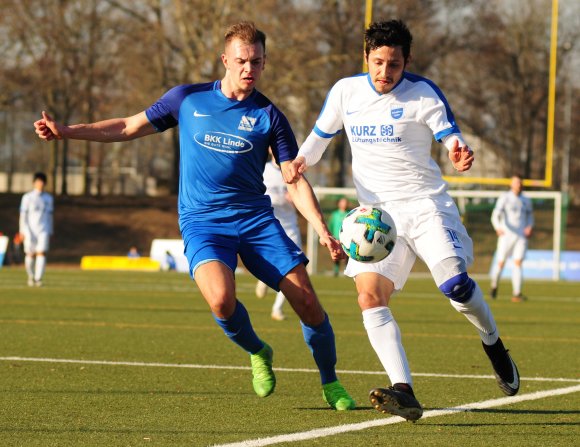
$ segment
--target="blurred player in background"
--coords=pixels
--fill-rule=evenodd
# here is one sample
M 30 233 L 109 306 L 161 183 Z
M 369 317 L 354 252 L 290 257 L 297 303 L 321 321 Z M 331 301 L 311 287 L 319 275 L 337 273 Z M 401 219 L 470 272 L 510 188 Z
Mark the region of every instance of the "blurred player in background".
M 499 280 L 507 259 L 510 255 L 513 259 L 512 278 L 512 302 L 522 302 L 525 298 L 522 294 L 522 286 L 523 278 L 522 265 L 527 250 L 528 238 L 532 235 L 534 221 L 532 204 L 531 200 L 522 193 L 523 188 L 522 179 L 519 175 L 514 175 L 511 180 L 510 190 L 498 198 L 492 213 L 491 222 L 498 236 L 496 255 L 497 263 L 492 267 L 491 284 L 491 298 L 496 299 Z
M 46 174 L 38 172 L 33 175 L 33 190 L 23 195 L 20 207 L 19 232 L 23 240 L 25 256 L 25 268 L 27 273 L 29 286 L 42 286 L 42 282 L 46 266 L 46 254 L 49 249 L 50 238 L 53 233 L 53 215 L 54 205 L 52 195 L 45 191 L 47 180 Z
M 270 287 L 282 291 L 301 320 L 304 338 L 312 353 L 320 373 L 323 398 L 333 409 L 346 410 L 354 409 L 355 403 L 337 379 L 335 337 L 328 317 L 317 297 L 306 271 L 307 257 L 286 234 L 273 213 L 270 198 L 266 195 L 262 176 L 270 147 L 277 162 L 283 166 L 295 159 L 298 149 L 294 135 L 286 118 L 268 99 L 255 89 L 265 65 L 265 35 L 250 22 L 241 22 L 227 29 L 225 36 L 225 50 L 221 57 L 225 70 L 224 79 L 208 83 L 181 85 L 170 90 L 148 109 L 133 116 L 85 124 L 67 126 L 56 123 L 46 112 L 35 124 L 36 132 L 41 139 L 67 138 L 108 142 L 129 140 L 157 133 L 179 125 L 180 137 L 179 222 L 191 275 L 211 309 L 216 322 L 233 342 L 249 353 L 252 367 L 254 392 L 263 398 L 275 391 L 276 379 L 272 368 L 273 350 L 255 332 L 246 309 L 236 296 L 235 272 L 239 255 L 247 269 Z M 341 256 L 340 244 L 330 234 L 311 186 L 305 178 L 288 187 L 294 204 L 317 231 L 321 244 L 327 247 L 333 258 Z
M 340 231 L 342 226 L 342 222 L 349 210 L 349 203 L 347 197 L 341 197 L 337 202 L 337 208 L 331 214 L 329 218 L 328 225 L 331 232 L 334 238 L 338 240 L 340 235 Z M 339 275 L 341 259 L 334 260 L 334 275 L 335 277 Z
M 373 24 L 365 32 L 365 51 L 369 72 L 340 80 L 331 89 L 314 128 L 302 146 L 295 161 L 282 169 L 286 181 L 296 181 L 304 170 L 319 160 L 332 137 L 345 128 L 352 151 L 352 168 L 358 199 L 361 204 L 386 209 L 396 222 L 398 238 L 392 253 L 382 261 L 375 263 L 362 263 L 349 259 L 345 274 L 355 279 L 364 325 L 371 343 L 393 385 L 389 388 L 377 388 L 370 391 L 370 401 L 376 409 L 412 420 L 420 419 L 423 410 L 414 395 L 412 379 L 399 328 L 388 306 L 392 294 L 404 286 L 417 256 L 425 261 L 437 285 L 455 309 L 463 314 L 476 328 L 495 371 L 498 384 L 505 394 L 515 395 L 519 388 L 519 376 L 515 365 L 503 345 L 493 317 L 480 288 L 466 271 L 473 260 L 473 247 L 439 169 L 430 155 L 432 137 L 447 146 L 449 159 L 458 172 L 469 170 L 474 160 L 473 154 L 464 141 L 445 97 L 431 81 L 405 71 L 410 59 L 412 36 L 403 21 L 392 20 Z
M 290 195 L 279 168 L 273 158 L 266 164 L 263 176 L 266 189 L 266 194 L 270 197 L 275 217 L 279 220 L 285 232 L 296 245 L 298 247 L 302 247 L 302 241 L 300 231 L 298 224 L 298 217 Z M 282 291 L 278 291 L 275 298 L 271 313 L 271 319 L 278 321 L 282 321 L 286 319 L 283 309 L 283 305 L 286 299 Z M 258 281 L 256 288 L 256 296 L 259 298 L 264 298 L 269 287 L 262 281 Z

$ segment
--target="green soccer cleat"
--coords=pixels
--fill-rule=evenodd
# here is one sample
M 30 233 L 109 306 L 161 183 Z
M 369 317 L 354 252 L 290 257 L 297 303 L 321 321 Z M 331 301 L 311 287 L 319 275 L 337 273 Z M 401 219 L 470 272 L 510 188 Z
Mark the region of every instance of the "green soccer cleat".
M 332 408 L 338 411 L 345 411 L 354 409 L 356 406 L 356 402 L 348 393 L 338 380 L 323 385 L 322 393 L 324 401 Z
M 259 397 L 266 397 L 273 393 L 276 383 L 276 379 L 272 369 L 273 357 L 273 350 L 268 344 L 264 343 L 264 347 L 257 353 L 250 356 L 251 360 L 253 380 L 253 386 L 254 390 Z

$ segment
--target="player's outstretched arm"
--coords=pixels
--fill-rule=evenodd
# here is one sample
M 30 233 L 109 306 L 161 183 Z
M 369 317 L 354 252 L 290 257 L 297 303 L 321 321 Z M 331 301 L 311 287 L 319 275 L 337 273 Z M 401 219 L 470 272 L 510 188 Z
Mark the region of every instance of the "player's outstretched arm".
M 69 126 L 58 123 L 47 113 L 43 110 L 42 118 L 34 122 L 35 131 L 39 138 L 49 141 L 64 138 L 102 142 L 113 142 L 126 141 L 138 138 L 155 133 L 156 131 L 144 112 L 125 118 L 116 118 L 88 124 L 78 124 Z
M 313 226 L 319 237 L 320 244 L 328 248 L 331 259 L 336 260 L 342 259 L 346 256 L 343 251 L 340 244 L 331 234 L 327 226 L 318 201 L 311 186 L 305 177 L 301 175 L 297 182 L 288 185 L 288 191 L 292 198 L 294 204 L 298 210 Z
M 455 169 L 459 172 L 464 172 L 470 169 L 474 161 L 474 155 L 470 148 L 466 145 L 460 147 L 458 139 L 454 139 L 454 140 L 448 152 L 449 159 L 450 159 Z

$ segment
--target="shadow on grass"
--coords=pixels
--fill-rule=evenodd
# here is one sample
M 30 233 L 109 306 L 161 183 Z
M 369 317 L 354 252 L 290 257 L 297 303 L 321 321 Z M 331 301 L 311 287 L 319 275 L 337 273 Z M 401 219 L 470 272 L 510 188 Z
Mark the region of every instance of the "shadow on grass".
M 247 392 L 239 391 L 227 393 L 222 390 L 213 392 L 205 390 L 197 392 L 193 391 L 157 390 L 56 390 L 37 389 L 17 390 L 0 390 L 0 395 L 5 394 L 9 394 L 24 393 L 40 395 L 84 395 L 123 396 L 127 395 L 132 396 L 177 396 L 182 397 L 211 396 L 212 398 L 216 395 L 223 396 L 229 395 L 238 398 L 243 398 L 243 396 L 254 396 L 254 393 L 249 391 Z

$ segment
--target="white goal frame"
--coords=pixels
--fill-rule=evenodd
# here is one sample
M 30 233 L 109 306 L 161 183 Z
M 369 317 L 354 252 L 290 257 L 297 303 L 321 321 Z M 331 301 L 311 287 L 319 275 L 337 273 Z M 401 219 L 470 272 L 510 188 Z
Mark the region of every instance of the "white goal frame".
M 561 230 L 562 216 L 562 193 L 558 191 L 530 191 L 526 190 L 525 195 L 532 199 L 543 199 L 552 200 L 554 205 L 553 220 L 553 236 L 552 249 L 553 255 L 552 276 L 552 280 L 556 281 L 560 279 L 560 266 L 562 234 Z M 506 191 L 478 190 L 448 190 L 448 193 L 457 201 L 459 209 L 463 210 L 466 199 L 471 198 L 497 198 Z M 310 261 L 307 267 L 309 274 L 313 274 L 317 273 L 318 256 L 318 236 L 311 224 L 307 224 L 307 238 L 306 253 Z M 356 199 L 356 188 L 320 187 L 313 187 L 315 193 L 319 200 L 329 195 L 339 195 Z

